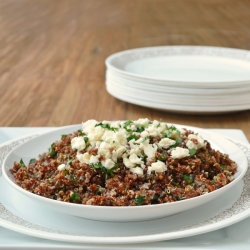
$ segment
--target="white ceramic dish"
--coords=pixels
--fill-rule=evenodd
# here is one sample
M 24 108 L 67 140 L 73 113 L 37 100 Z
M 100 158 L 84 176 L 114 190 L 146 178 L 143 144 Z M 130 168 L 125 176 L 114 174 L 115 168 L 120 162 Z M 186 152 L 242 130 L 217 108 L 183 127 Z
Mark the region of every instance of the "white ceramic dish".
M 134 99 L 138 99 L 136 98 L 142 99 L 146 101 L 151 100 L 156 100 L 162 103 L 184 105 L 195 105 L 193 104 L 207 106 L 230 105 L 233 103 L 235 105 L 244 105 L 249 103 L 249 93 L 247 92 L 235 93 L 219 95 L 213 95 L 215 94 L 210 95 L 205 93 L 205 90 L 203 94 L 199 94 L 194 91 L 193 94 L 188 94 L 184 92 L 184 90 L 182 94 L 177 94 L 160 92 L 151 90 L 151 91 L 124 86 L 110 79 L 105 82 L 110 86 L 108 87 L 121 92 L 129 95 Z
M 142 221 L 156 219 L 179 213 L 198 206 L 211 201 L 217 197 L 222 195 L 233 187 L 244 175 L 247 169 L 247 160 L 243 153 L 236 145 L 225 139 L 210 132 L 197 128 L 190 127 L 182 125 L 181 127 L 187 127 L 199 133 L 212 144 L 213 148 L 219 149 L 222 152 L 229 154 L 232 159 L 239 165 L 238 171 L 235 175 L 235 180 L 226 186 L 211 193 L 190 199 L 172 203 L 146 206 L 126 207 L 105 207 L 67 203 L 45 198 L 31 193 L 23 189 L 16 184 L 13 179 L 13 175 L 9 171 L 15 161 L 19 162 L 21 157 L 25 163 L 28 163 L 30 159 L 35 158 L 40 154 L 46 151 L 49 146 L 55 141 L 60 139 L 62 134 L 67 134 L 76 131 L 82 127 L 79 125 L 62 127 L 34 138 L 11 151 L 6 157 L 3 163 L 3 174 L 8 183 L 15 189 L 26 196 L 30 199 L 57 211 L 76 216 L 89 219 L 103 221 L 123 222 L 134 221 Z
M 250 109 L 250 104 L 249 102 L 241 105 L 237 105 L 233 103 L 233 100 L 231 105 L 215 105 L 217 106 L 203 105 L 205 106 L 197 105 L 195 101 L 194 103 L 188 105 L 186 104 L 179 104 L 178 102 L 174 104 L 168 103 L 164 103 L 160 102 L 156 99 L 144 100 L 143 97 L 139 96 L 136 98 L 129 93 L 129 94 L 123 92 L 119 89 L 111 87 L 107 81 L 106 84 L 106 88 L 109 94 L 120 100 L 130 103 L 145 107 L 161 110 L 173 112 L 177 113 L 192 114 L 216 114 L 220 113 L 233 112 L 241 110 L 246 110 Z
M 179 83 L 183 83 L 189 86 L 207 87 L 211 87 L 211 83 L 216 89 L 219 82 L 219 87 L 226 87 L 234 85 L 244 85 L 249 83 L 250 77 L 250 52 L 246 50 L 216 47 L 198 46 L 163 46 L 159 47 L 150 47 L 133 49 L 120 52 L 113 54 L 106 59 L 106 64 L 107 68 L 121 75 L 128 77 L 131 79 L 145 79 L 156 82 L 164 82 L 169 86 L 173 86 Z
M 226 193 L 223 199 L 217 198 L 212 202 L 182 213 L 162 219 L 145 222 L 125 223 L 111 223 L 94 221 L 78 218 L 60 213 L 39 205 L 35 202 L 11 187 L 1 176 L 1 164 L 6 156 L 12 149 L 37 135 L 27 136 L 15 139 L 0 145 L 0 189 L 6 192 L 0 192 L 0 225 L 23 234 L 46 239 L 71 242 L 72 243 L 50 243 L 52 241 L 45 241 L 13 233 L 7 231 L 7 238 L 11 235 L 16 238 L 12 240 L 11 249 L 30 247 L 32 248 L 48 246 L 52 249 L 58 247 L 70 249 L 71 244 L 72 248 L 101 249 L 97 244 L 102 244 L 101 248 L 110 249 L 147 249 L 145 248 L 156 249 L 171 248 L 186 249 L 187 245 L 192 248 L 221 249 L 228 248 L 233 249 L 236 245 L 242 249 L 247 249 L 249 244 L 247 240 L 248 219 L 235 225 L 222 230 L 217 230 L 233 224 L 242 220 L 250 215 L 249 179 L 250 173 L 249 169 L 246 174 L 230 193 Z M 234 143 L 238 145 L 250 161 L 250 145 L 233 139 Z M 168 242 L 155 243 L 160 240 L 169 240 L 176 239 Z M 140 242 L 145 244 L 140 245 L 126 245 Z M 103 245 L 108 243 L 113 244 L 127 244 L 123 246 L 119 245 Z M 10 245 L 4 245 L 5 240 L 2 245 L 5 250 Z M 194 236 L 184 239 L 179 239 L 188 236 Z M 84 243 L 84 245 L 75 244 L 73 243 Z M 207 232 L 211 232 L 206 234 L 195 236 Z M 86 243 L 91 243 L 96 245 L 89 245 Z M 243 229 L 242 233 L 237 232 Z M 6 232 L 2 228 L 1 232 Z M 231 244 L 233 240 L 236 244 Z M 155 242 L 150 244 L 146 242 Z
M 210 96 L 208 95 L 216 96 L 231 95 L 229 94 L 239 95 L 250 91 L 250 84 L 245 86 L 241 87 L 237 85 L 233 87 L 227 88 L 213 88 L 213 86 L 210 88 L 201 88 L 195 87 L 197 88 L 184 87 L 177 85 L 175 87 L 171 86 L 162 85 L 155 83 L 148 83 L 143 81 L 137 80 L 137 81 L 124 78 L 125 77 L 118 76 L 109 70 L 106 70 L 106 79 L 115 82 L 121 86 L 127 87 L 133 89 L 137 89 L 147 91 L 152 91 L 162 93 L 174 94 L 183 95 L 203 95 Z

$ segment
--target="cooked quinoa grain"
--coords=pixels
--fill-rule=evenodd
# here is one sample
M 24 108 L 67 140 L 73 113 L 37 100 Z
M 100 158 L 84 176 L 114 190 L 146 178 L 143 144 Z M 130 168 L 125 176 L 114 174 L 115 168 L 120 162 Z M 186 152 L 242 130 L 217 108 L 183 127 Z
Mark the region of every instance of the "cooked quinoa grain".
M 11 171 L 17 184 L 24 189 L 41 196 L 60 201 L 90 205 L 109 206 L 133 206 L 166 203 L 183 200 L 202 195 L 218 189 L 233 181 L 233 177 L 237 170 L 237 164 L 229 158 L 229 156 L 211 148 L 210 143 L 194 132 L 186 129 L 178 129 L 174 126 L 162 122 L 145 119 L 135 121 L 115 122 L 111 123 L 106 121 L 100 122 L 90 120 L 84 123 L 82 129 L 71 134 L 61 136 L 61 139 L 51 144 L 49 150 L 41 155 L 36 159 L 31 159 L 27 167 L 21 158 L 19 163 L 15 162 Z

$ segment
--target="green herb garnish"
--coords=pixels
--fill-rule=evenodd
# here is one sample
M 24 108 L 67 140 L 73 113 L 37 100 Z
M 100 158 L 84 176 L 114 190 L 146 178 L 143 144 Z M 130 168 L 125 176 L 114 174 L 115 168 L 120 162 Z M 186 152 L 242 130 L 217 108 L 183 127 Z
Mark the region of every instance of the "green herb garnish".
M 127 137 L 127 141 L 129 141 L 133 139 L 138 140 L 140 138 L 138 137 L 134 134 L 133 134 Z
M 74 158 L 69 158 L 66 164 L 67 165 L 69 165 L 73 162 Z
M 52 143 L 50 148 L 48 149 L 50 157 L 51 156 L 52 157 L 56 155 L 57 153 L 57 151 L 53 150 L 54 145 L 56 144 Z
M 145 196 L 142 196 L 140 195 L 135 198 L 135 202 L 137 206 L 141 206 L 145 200 Z
M 19 164 L 20 163 L 22 168 L 25 168 L 26 166 L 24 163 L 24 162 L 21 157 Z
M 144 131 L 144 128 L 139 124 L 136 125 L 137 129 L 137 130 L 135 131 L 140 133 Z
M 84 135 L 83 131 L 82 130 L 78 130 L 78 131 L 80 135 Z
M 190 175 L 186 174 L 184 174 L 183 176 L 185 181 L 190 184 L 191 183 L 193 182 L 193 175 L 188 174 Z
M 152 204 L 158 203 L 157 202 L 160 196 L 157 194 L 156 193 L 151 201 Z
M 194 155 L 196 155 L 194 154 L 198 151 L 194 148 L 190 149 L 189 148 L 189 153 L 191 157 Z
M 119 129 L 117 128 L 111 127 L 109 123 L 105 123 L 103 124 L 102 122 L 97 124 L 96 123 L 95 127 L 99 126 L 106 129 L 113 131 L 117 131 Z
M 36 161 L 36 159 L 32 158 L 34 159 L 30 159 L 29 164 L 35 163 Z
M 110 175 L 113 179 L 114 175 L 113 170 L 115 170 L 117 168 L 118 168 L 119 165 L 117 164 L 116 163 L 113 167 L 107 170 L 107 175 Z
M 112 167 L 113 168 L 107 169 L 101 164 L 101 162 L 94 164 L 89 164 L 96 169 L 101 169 L 101 171 L 106 175 L 106 179 L 108 176 L 111 176 L 113 179 L 114 175 L 113 170 L 114 170 L 120 165 L 116 164 Z
M 73 174 L 71 174 L 70 178 L 75 184 L 76 182 L 76 176 Z
M 182 141 L 182 139 L 176 139 L 175 142 L 175 144 L 171 146 L 170 147 L 170 148 L 174 148 L 178 146 Z
M 70 196 L 70 201 L 74 203 L 76 203 L 79 199 L 80 197 L 78 193 L 72 193 Z

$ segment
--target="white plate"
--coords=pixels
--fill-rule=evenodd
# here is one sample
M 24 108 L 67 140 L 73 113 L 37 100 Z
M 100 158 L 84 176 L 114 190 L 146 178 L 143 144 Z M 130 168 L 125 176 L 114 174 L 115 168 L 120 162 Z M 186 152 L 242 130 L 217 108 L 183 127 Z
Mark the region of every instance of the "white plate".
M 187 105 L 179 104 L 178 102 L 174 104 L 168 103 L 164 103 L 160 102 L 156 99 L 144 100 L 143 97 L 139 96 L 136 99 L 135 97 L 121 91 L 110 86 L 108 82 L 106 82 L 106 88 L 109 94 L 120 100 L 130 103 L 149 108 L 167 111 L 178 113 L 191 114 L 214 114 L 231 112 L 250 109 L 250 103 L 248 103 L 241 105 L 236 105 L 232 103 L 232 105 L 219 105 L 215 106 L 205 105 L 206 106 L 197 105 L 194 101 L 192 105 Z
M 96 222 L 77 218 L 63 214 L 53 212 L 52 210 L 39 206 L 35 203 L 29 200 L 25 196 L 18 193 L 7 184 L 3 178 L 0 178 L 0 188 L 6 192 L 0 192 L 0 225 L 18 232 L 43 238 L 64 241 L 80 243 L 82 242 L 97 243 L 125 243 L 146 242 L 173 239 L 194 235 L 211 231 L 233 224 L 245 218 L 250 215 L 250 198 L 248 194 L 250 173 L 249 170 L 245 176 L 230 193 L 226 194 L 223 199 L 216 199 L 214 203 L 203 206 L 197 208 L 178 215 L 169 217 L 162 220 L 155 220 L 147 222 L 133 223 L 116 223 Z M 18 145 L 23 143 L 27 138 L 13 140 L 11 143 L 0 146 L 0 165 L 7 153 Z M 249 160 L 250 156 L 250 148 L 247 144 L 236 142 L 237 145 L 242 149 Z
M 200 88 L 196 87 L 196 88 L 185 87 L 177 85 L 173 87 L 174 86 L 168 86 L 165 84 L 163 85 L 155 83 L 154 84 L 146 82 L 142 80 L 137 80 L 137 81 L 124 78 L 115 74 L 109 70 L 107 70 L 106 73 L 106 80 L 115 82 L 121 86 L 122 87 L 126 87 L 131 89 L 137 89 L 147 91 L 151 91 L 161 93 L 175 94 L 180 96 L 190 95 L 194 95 L 217 96 L 223 96 L 232 95 L 230 94 L 236 95 L 247 94 L 250 90 L 250 84 L 242 87 L 237 86 L 228 88 Z
M 81 129 L 81 125 L 62 127 L 36 137 L 12 150 L 6 157 L 3 163 L 3 175 L 7 181 L 13 188 L 27 196 L 38 203 L 60 212 L 88 219 L 118 222 L 141 221 L 156 219 L 186 211 L 205 203 L 210 202 L 217 197 L 222 195 L 230 189 L 232 189 L 236 184 L 245 174 L 247 167 L 247 161 L 243 153 L 232 143 L 222 137 L 214 136 L 213 133 L 197 128 L 188 127 L 190 129 L 200 134 L 211 143 L 212 147 L 221 151 L 229 155 L 238 165 L 238 170 L 234 177 L 235 177 L 234 181 L 223 187 L 213 192 L 201 196 L 188 199 L 181 201 L 170 203 L 146 206 L 119 207 L 99 206 L 84 205 L 58 201 L 40 196 L 27 191 L 15 183 L 14 177 L 9 170 L 13 167 L 14 161 L 19 162 L 21 158 L 27 166 L 29 160 L 37 157 L 48 149 L 53 142 L 60 139 L 62 134 L 69 134 Z M 174 125 L 178 127 L 180 125 Z M 187 127 L 184 125 L 181 127 Z
M 193 94 L 188 94 L 184 92 L 181 94 L 174 94 L 155 91 L 151 90 L 151 91 L 140 89 L 135 88 L 122 85 L 110 79 L 107 79 L 106 84 L 108 84 L 111 89 L 120 91 L 123 94 L 129 95 L 134 99 L 140 98 L 146 101 L 151 100 L 157 100 L 157 102 L 166 103 L 168 104 L 189 105 L 216 106 L 221 105 L 241 105 L 250 104 L 249 96 L 249 92 L 236 93 L 216 95 L 213 94 L 211 95 L 205 93 L 205 90 L 203 94 L 199 94 L 194 91 Z
M 190 86 L 210 86 L 212 83 L 215 87 L 219 83 L 219 87 L 226 86 L 248 84 L 250 80 L 250 52 L 246 50 L 216 47 L 196 46 L 162 46 L 160 47 L 152 47 L 133 49 L 116 53 L 108 57 L 105 62 L 108 69 L 124 76 L 136 79 L 145 79 L 153 81 L 162 81 L 169 85 L 175 85 L 178 83 L 185 83 Z

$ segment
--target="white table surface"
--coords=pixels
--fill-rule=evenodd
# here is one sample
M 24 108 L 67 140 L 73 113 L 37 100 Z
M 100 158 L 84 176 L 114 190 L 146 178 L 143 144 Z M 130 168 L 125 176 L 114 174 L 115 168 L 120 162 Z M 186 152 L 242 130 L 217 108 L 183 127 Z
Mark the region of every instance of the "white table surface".
M 79 244 L 60 242 L 37 238 L 22 234 L 0 227 L 0 249 L 8 250 L 23 249 L 21 250 L 36 249 L 137 249 L 173 249 L 177 250 L 190 249 L 220 249 L 235 250 L 236 248 L 240 249 L 250 249 L 250 217 L 231 226 L 218 230 L 212 232 L 190 237 L 180 239 L 144 244 L 122 245 L 101 245 Z M 44 132 L 53 128 L 46 127 L 26 128 L 12 127 L 0 127 L 0 144 L 17 137 L 24 136 L 33 133 Z M 248 141 L 244 134 L 241 130 L 233 129 L 210 129 L 210 130 L 223 135 L 229 137 L 248 143 Z

